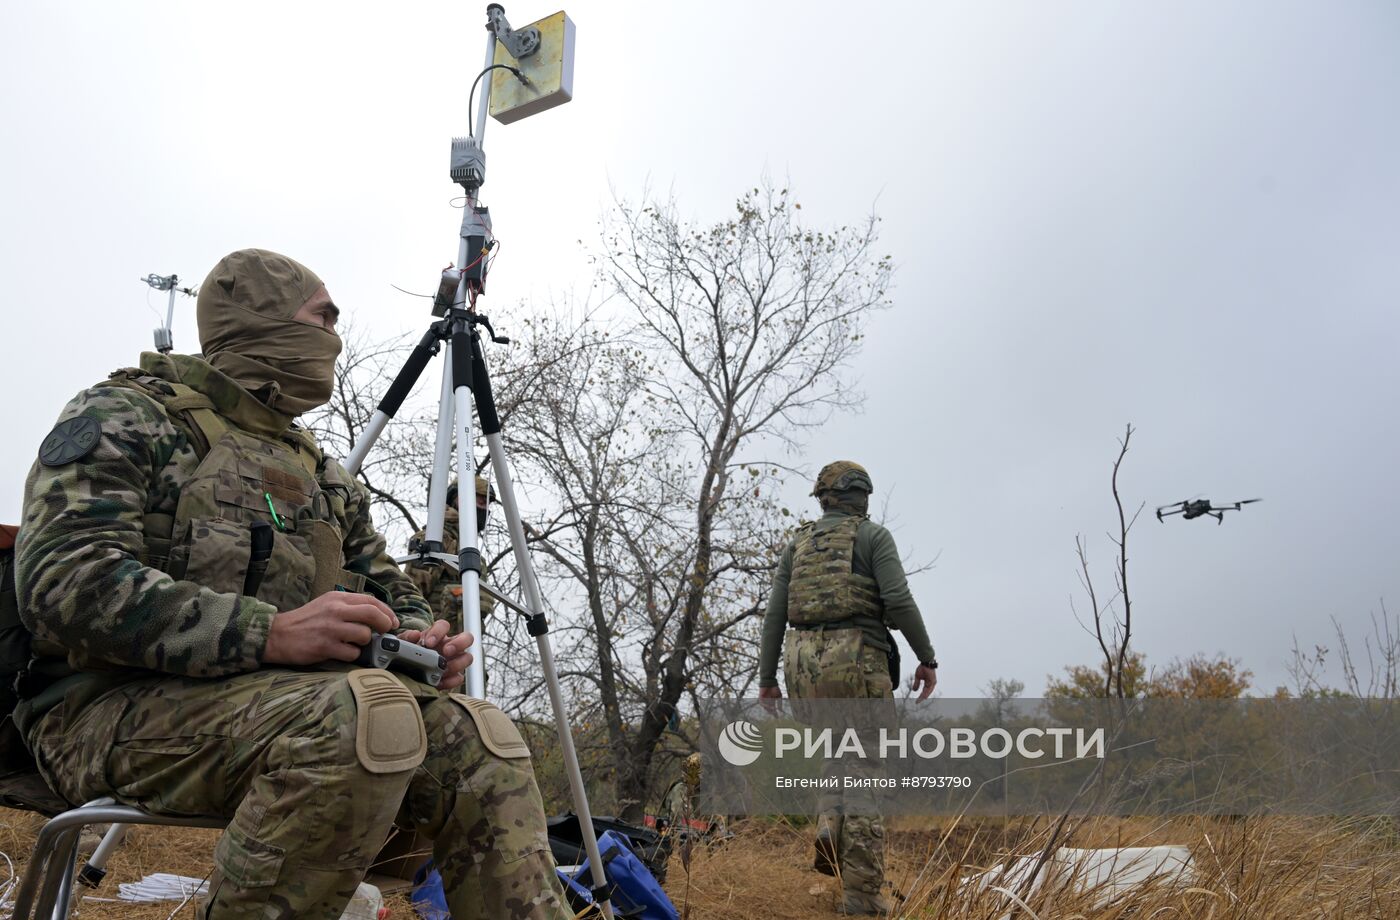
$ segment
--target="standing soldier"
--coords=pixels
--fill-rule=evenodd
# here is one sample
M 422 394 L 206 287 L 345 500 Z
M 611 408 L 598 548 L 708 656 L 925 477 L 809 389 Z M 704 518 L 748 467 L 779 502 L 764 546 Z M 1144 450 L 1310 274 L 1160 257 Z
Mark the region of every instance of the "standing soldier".
M 250 248 L 221 259 L 200 288 L 197 317 L 203 356 L 144 353 L 140 367 L 120 372 L 74 397 L 43 444 L 28 478 L 16 553 L 16 589 L 21 620 L 32 637 L 33 658 L 19 679 L 15 720 L 48 785 L 70 803 L 108 796 L 156 813 L 227 816 L 201 917 L 210 920 L 256 917 L 336 920 L 396 821 L 431 837 L 452 915 L 460 920 L 563 920 L 567 913 L 547 845 L 543 808 L 526 746 L 510 719 L 491 704 L 447 691 L 462 684 L 472 638 L 438 619 L 389 555 L 370 518 L 369 493 L 294 420 L 330 400 L 341 342 L 334 329 L 339 312 L 319 278 L 302 264 L 272 252 Z M 437 650 L 448 664 L 438 688 L 390 671 L 352 666 L 375 631 Z
M 793 699 L 891 699 L 893 684 L 898 678 L 898 655 L 890 628 L 902 630 L 919 660 L 911 686 L 924 700 L 935 688 L 937 661 L 890 532 L 867 517 L 872 481 L 864 468 L 852 461 L 835 461 L 819 471 L 813 491 L 824 513 L 819 520 L 802 525 L 782 553 L 773 582 L 763 627 L 760 662 L 760 698 L 781 699 L 776 674 L 781 649 L 788 692 Z M 879 815 L 820 815 L 814 869 L 840 878 L 844 890 L 843 909 L 846 914 L 887 915 L 892 907 L 882 893 L 884 874 L 883 827 Z
M 459 572 L 444 564 L 429 565 L 418 563 L 408 563 L 407 572 L 416 585 L 420 594 L 433 606 L 437 618 L 447 621 L 454 633 L 463 631 L 462 587 Z M 455 556 L 460 549 L 459 540 L 458 484 L 455 480 L 448 486 L 443 527 L 442 552 Z M 477 476 L 475 480 L 477 531 L 479 542 L 485 530 L 490 502 L 495 499 L 494 492 L 483 477 Z M 496 599 L 483 588 L 479 592 L 483 640 L 486 618 L 495 608 Z M 425 538 L 425 530 L 420 530 L 410 539 L 410 550 L 414 552 Z M 484 584 L 489 574 L 483 561 L 481 580 Z M 484 674 L 484 682 L 490 675 Z

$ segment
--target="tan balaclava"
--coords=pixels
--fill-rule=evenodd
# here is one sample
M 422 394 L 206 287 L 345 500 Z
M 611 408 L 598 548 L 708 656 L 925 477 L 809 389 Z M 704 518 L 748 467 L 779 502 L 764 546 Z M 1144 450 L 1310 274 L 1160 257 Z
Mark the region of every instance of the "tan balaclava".
M 339 336 L 317 324 L 293 320 L 294 315 L 324 285 L 312 271 L 288 257 L 266 250 L 244 249 L 225 256 L 208 275 L 198 293 L 197 321 L 204 358 L 277 412 L 296 416 L 328 403 L 332 392 L 334 363 L 342 348 Z

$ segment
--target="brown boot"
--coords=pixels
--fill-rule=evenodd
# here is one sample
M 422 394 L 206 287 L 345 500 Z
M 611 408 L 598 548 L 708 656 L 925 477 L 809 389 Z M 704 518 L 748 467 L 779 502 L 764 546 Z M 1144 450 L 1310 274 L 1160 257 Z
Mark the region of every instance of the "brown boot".
M 838 875 L 837 865 L 838 861 L 836 846 L 829 827 L 823 826 L 817 833 L 813 866 L 814 870 L 822 874 L 834 877 Z
M 840 912 L 845 915 L 875 916 L 886 917 L 892 912 L 893 908 L 889 900 L 879 893 L 861 892 L 847 889 L 844 894 L 843 903 Z

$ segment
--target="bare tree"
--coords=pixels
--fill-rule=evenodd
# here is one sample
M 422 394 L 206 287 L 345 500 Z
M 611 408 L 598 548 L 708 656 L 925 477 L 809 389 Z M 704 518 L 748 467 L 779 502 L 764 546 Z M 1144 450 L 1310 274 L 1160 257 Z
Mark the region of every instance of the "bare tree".
M 795 445 L 798 431 L 860 401 L 840 373 L 859 349 L 864 319 L 884 302 L 890 261 L 872 255 L 877 219 L 831 231 L 806 230 L 787 191 L 764 186 L 742 196 L 732 218 L 704 227 L 678 217 L 674 203 L 649 201 L 637 210 L 620 200 L 604 223 L 602 249 L 595 258 L 602 284 L 616 302 L 608 327 L 588 322 L 576 330 L 577 351 L 552 379 L 551 389 L 521 408 L 506 435 L 511 449 L 550 500 L 531 523 L 532 537 L 557 592 L 561 669 L 582 722 L 602 725 L 619 811 L 635 817 L 643 807 L 667 733 L 684 730 L 677 717 L 683 699 L 746 692 L 755 682 L 758 628 L 772 567 L 794 520 L 776 497 L 787 468 L 770 454 Z M 547 336 L 511 359 L 551 347 Z
M 611 301 L 607 324 L 590 315 L 522 313 L 512 324 L 513 347 L 488 352 L 530 540 L 546 582 L 560 673 L 575 722 L 603 729 L 585 734 L 581 755 L 607 761 L 621 813 L 636 817 L 645 802 L 658 757 L 670 756 L 666 733 L 685 730 L 677 718 L 683 700 L 747 692 L 756 680 L 758 626 L 776 556 L 796 521 L 777 496 L 788 469 L 780 454 L 797 446 L 801 431 L 862 400 L 842 373 L 861 347 L 865 320 L 886 301 L 891 262 L 874 251 L 878 218 L 830 230 L 808 229 L 788 191 L 765 185 L 742 195 L 731 218 L 705 227 L 679 217 L 674 203 L 649 200 L 638 210 L 620 200 L 607 218 L 595 263 Z M 431 411 L 404 431 L 404 449 L 377 449 L 361 476 L 408 528 L 416 525 L 431 456 Z M 321 436 L 350 442 L 367 421 L 398 343 L 384 350 L 349 348 Z M 518 622 L 489 629 L 493 695 L 518 719 L 538 715 L 541 674 Z M 487 549 L 497 548 L 491 580 L 498 585 L 515 579 L 512 562 L 488 531 Z
M 1145 505 L 1141 504 L 1130 518 L 1126 515 L 1118 483 L 1119 475 L 1134 429 L 1130 423 L 1119 441 L 1120 449 L 1112 468 L 1111 487 L 1120 526 L 1116 535 L 1108 535 L 1118 549 L 1114 570 L 1114 593 L 1101 602 L 1090 572 L 1086 539 L 1081 535 L 1075 535 L 1080 582 L 1088 597 L 1092 620 L 1092 628 L 1081 619 L 1071 597 L 1071 607 L 1079 624 L 1093 635 L 1103 657 L 1104 697 L 1115 696 L 1121 699 L 1131 695 L 1132 673 L 1134 662 L 1129 650 L 1132 633 L 1132 609 L 1128 581 L 1128 534 Z
M 1297 695 L 1304 697 L 1343 695 L 1359 698 L 1400 699 L 1400 615 L 1392 619 L 1382 599 L 1379 615 L 1372 613 L 1370 634 L 1362 634 L 1360 654 L 1356 653 L 1342 625 L 1334 616 L 1331 621 L 1337 644 L 1335 652 L 1342 676 L 1340 686 L 1334 686 L 1327 679 L 1328 662 L 1334 650 L 1318 644 L 1311 653 L 1302 651 L 1294 637 L 1293 656 L 1288 668 Z

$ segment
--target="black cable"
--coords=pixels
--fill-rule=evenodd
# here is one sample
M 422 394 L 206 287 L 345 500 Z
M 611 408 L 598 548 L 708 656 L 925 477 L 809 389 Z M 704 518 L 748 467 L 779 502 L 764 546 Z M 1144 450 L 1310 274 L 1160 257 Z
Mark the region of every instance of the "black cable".
M 482 77 L 494 69 L 505 69 L 509 71 L 523 83 L 527 82 L 519 69 L 509 65 L 499 64 L 493 64 L 483 69 L 474 80 L 469 94 L 468 121 L 469 137 L 474 137 L 474 122 L 475 118 L 474 105 L 474 92 Z

